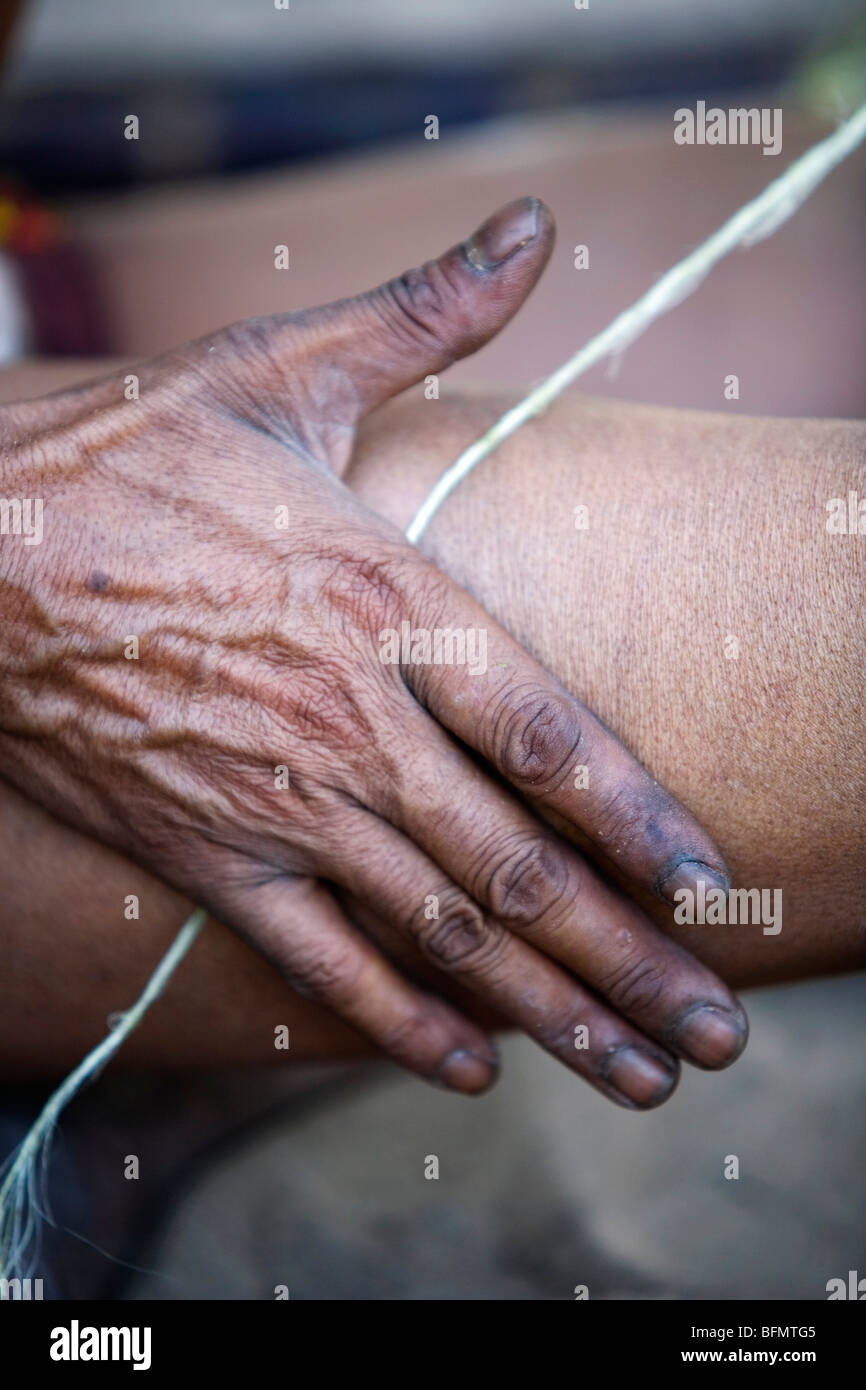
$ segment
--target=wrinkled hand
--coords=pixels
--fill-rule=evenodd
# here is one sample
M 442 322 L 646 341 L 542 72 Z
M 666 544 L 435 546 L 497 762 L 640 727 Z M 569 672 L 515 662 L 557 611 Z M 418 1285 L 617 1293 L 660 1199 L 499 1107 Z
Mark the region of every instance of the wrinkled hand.
M 536 200 L 523 200 L 499 212 L 470 242 L 366 295 L 315 310 L 244 322 L 138 368 L 139 398 L 130 400 L 123 375 L 1 412 L 3 496 L 45 500 L 41 544 L 10 534 L 0 538 L 2 676 L 0 680 L 0 772 L 59 816 L 139 861 L 243 934 L 278 965 L 296 988 L 330 1006 L 396 1059 L 424 1076 L 469 1092 L 489 1084 L 496 1062 L 485 1032 L 450 1004 L 417 988 L 349 922 L 319 878 L 336 885 L 478 996 L 615 1099 L 644 1107 L 666 1098 L 677 1079 L 676 1053 L 713 1067 L 734 1059 L 746 1037 L 742 1011 L 718 979 L 667 939 L 531 813 L 527 800 L 577 826 L 638 885 L 666 897 L 700 877 L 727 886 L 721 856 L 699 827 L 602 726 L 396 530 L 361 505 L 341 482 L 359 419 L 387 398 L 481 345 L 511 316 L 537 279 L 552 245 L 552 219 Z M 407 662 L 402 633 L 466 632 L 464 664 L 437 664 L 421 644 Z M 575 765 L 588 768 L 589 786 L 576 788 Z M 475 750 L 501 777 L 492 776 L 466 749 Z

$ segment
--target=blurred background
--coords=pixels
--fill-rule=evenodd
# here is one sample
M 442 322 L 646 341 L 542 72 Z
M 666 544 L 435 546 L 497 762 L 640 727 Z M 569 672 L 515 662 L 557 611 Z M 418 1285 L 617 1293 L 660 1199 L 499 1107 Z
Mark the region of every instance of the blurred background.
M 14 273 L 27 287 L 29 315 L 1 352 L 152 354 L 243 316 L 322 302 L 378 282 L 465 236 L 498 204 L 528 191 L 548 200 L 559 222 L 559 241 L 550 269 L 516 324 L 453 375 L 454 383 L 532 381 L 551 370 L 866 96 L 866 12 L 861 0 L 657 0 L 600 0 L 579 11 L 570 0 L 483 0 L 407 5 L 394 0 L 295 0 L 283 11 L 268 0 L 35 0 L 18 6 L 0 103 L 0 171 L 10 188 L 39 201 L 17 236 L 6 237 Z M 779 237 L 720 266 L 700 293 L 628 353 L 614 376 L 602 365 L 585 379 L 584 390 L 665 404 L 791 415 L 856 414 L 862 410 L 865 339 L 862 160 L 842 166 Z M 759 146 L 677 147 L 672 139 L 674 110 L 697 102 L 783 107 L 783 152 L 768 159 Z M 740 400 L 724 402 L 720 382 L 732 371 L 740 376 Z M 290 246 L 291 271 L 274 271 L 273 247 Z M 125 117 L 138 117 L 139 139 L 124 139 Z M 428 115 L 439 119 L 439 140 L 423 138 Z M 589 269 L 574 269 L 577 245 L 589 249 Z
M 808 56 L 830 49 L 863 8 L 853 0 L 660 0 L 597 0 L 581 13 L 570 0 L 437 0 L 436 5 L 400 4 L 390 0 L 294 0 L 282 11 L 266 0 L 35 0 L 25 5 L 7 81 L 0 158 L 42 190 L 78 190 L 211 172 L 269 167 L 417 135 L 423 115 L 434 111 L 448 132 L 504 117 L 590 104 L 607 108 L 647 101 L 681 102 L 787 82 Z M 124 115 L 133 109 L 147 127 L 147 138 L 135 143 L 116 139 Z
M 447 375 L 447 386 L 533 382 L 547 373 L 866 97 L 864 5 L 853 0 L 593 0 L 581 11 L 569 0 L 440 0 L 433 6 L 389 0 L 292 0 L 288 11 L 264 0 L 38 0 L 21 6 L 9 38 L 0 111 L 0 361 L 61 354 L 85 377 L 94 355 L 145 356 L 246 315 L 310 305 L 366 288 L 460 240 L 498 204 L 526 192 L 546 199 L 560 223 L 554 261 L 524 311 L 494 343 Z M 826 1280 L 863 1266 L 866 1097 L 862 1060 L 863 979 L 853 978 L 753 992 L 747 1000 L 754 1031 L 746 1056 L 730 1074 L 686 1076 L 675 1099 L 655 1116 L 620 1114 L 518 1038 L 506 1041 L 503 1082 L 489 1097 L 469 1104 L 378 1066 L 164 1078 L 108 1075 L 68 1113 L 54 1153 L 53 1202 L 60 1229 L 46 1233 L 42 1260 L 55 1297 L 268 1298 L 284 1283 L 294 1298 L 570 1299 L 579 1283 L 595 1298 L 824 1298 Z M 630 349 L 614 374 L 599 367 L 580 384 L 585 391 L 669 405 L 776 415 L 860 416 L 866 402 L 866 206 L 863 152 L 843 164 L 778 236 L 722 264 L 696 295 Z M 783 109 L 783 153 L 770 159 L 756 146 L 684 147 L 673 144 L 673 111 L 697 103 Z M 1 1147 L 10 1149 L 37 1109 L 45 1088 L 8 1090 L 0 1121 Z M 147 1182 L 119 1182 L 120 1154 L 140 1153 Z M 274 245 L 290 247 L 291 270 L 274 270 Z M 727 373 L 740 377 L 739 401 L 722 396 Z M 723 1179 L 728 1154 L 740 1156 L 740 1180 Z M 426 1156 L 440 1157 L 440 1180 L 424 1180 Z M 139 139 L 123 138 L 128 114 L 139 117 Z M 574 268 L 575 246 L 589 248 L 589 269 Z M 423 137 L 428 116 L 439 118 L 439 140 Z

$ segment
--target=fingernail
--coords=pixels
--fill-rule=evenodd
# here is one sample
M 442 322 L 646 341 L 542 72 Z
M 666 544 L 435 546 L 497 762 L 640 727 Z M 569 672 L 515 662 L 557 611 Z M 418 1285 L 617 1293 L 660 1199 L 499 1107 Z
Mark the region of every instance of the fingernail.
M 602 1060 L 601 1069 L 602 1076 L 630 1103 L 643 1108 L 648 1108 L 661 1103 L 671 1094 L 678 1080 L 679 1069 L 675 1062 L 667 1063 L 661 1058 L 645 1049 L 630 1044 L 609 1051 Z
M 476 1094 L 488 1088 L 498 1076 L 498 1056 L 494 1050 L 486 1054 L 482 1054 L 463 1049 L 458 1049 L 449 1054 L 437 1068 L 436 1079 L 448 1088 L 469 1094 Z
M 698 885 L 702 880 L 704 895 L 711 890 L 718 889 L 727 894 L 730 888 L 730 880 L 728 876 L 713 869 L 700 861 L 685 860 L 681 862 L 659 882 L 657 891 L 660 897 L 672 906 L 677 906 L 678 902 L 674 896 L 677 891 L 685 889 L 695 895 L 699 892 Z
M 706 1068 L 719 1068 L 730 1064 L 742 1053 L 748 1039 L 748 1022 L 744 1013 L 735 1013 L 718 1005 L 697 1003 L 687 1009 L 671 1031 L 671 1039 L 689 1059 Z
M 464 246 L 467 258 L 474 267 L 481 270 L 490 270 L 501 265 L 536 236 L 538 225 L 539 200 L 531 196 L 512 202 L 492 215 L 475 233 Z

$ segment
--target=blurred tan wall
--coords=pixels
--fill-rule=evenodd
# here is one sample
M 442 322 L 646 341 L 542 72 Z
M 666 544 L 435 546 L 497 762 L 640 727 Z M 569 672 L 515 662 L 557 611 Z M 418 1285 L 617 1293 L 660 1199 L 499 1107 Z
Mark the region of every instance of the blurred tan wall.
M 501 122 L 465 135 L 443 132 L 439 142 L 416 139 L 389 151 L 163 192 L 142 192 L 81 203 L 70 209 L 71 225 L 94 251 L 121 352 L 144 356 L 244 316 L 308 306 L 357 292 L 437 253 L 466 234 L 496 205 L 527 192 L 546 199 L 558 219 L 559 237 L 552 263 L 524 310 L 493 344 L 448 374 L 447 383 L 531 381 L 542 377 L 623 309 L 814 140 L 828 132 L 785 106 L 783 153 L 768 159 L 757 146 L 675 146 L 671 108 L 607 117 L 576 114 Z M 664 404 L 785 415 L 862 415 L 866 350 L 866 208 L 861 193 L 866 152 L 861 150 L 828 178 L 802 210 L 774 237 L 721 263 L 697 293 L 629 349 L 614 379 L 600 366 L 583 379 L 581 390 Z M 733 372 L 740 380 L 740 401 L 724 399 L 724 379 Z M 274 246 L 290 247 L 290 270 L 274 270 Z M 589 247 L 589 269 L 574 269 L 574 247 Z

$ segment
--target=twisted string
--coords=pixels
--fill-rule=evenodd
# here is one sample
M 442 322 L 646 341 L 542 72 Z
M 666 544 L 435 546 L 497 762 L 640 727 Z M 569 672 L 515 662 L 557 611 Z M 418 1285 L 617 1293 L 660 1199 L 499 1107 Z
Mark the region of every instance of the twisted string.
M 866 138 L 866 103 L 828 138 L 811 148 L 753 200 L 742 207 L 724 225 L 684 259 L 667 271 L 646 293 L 506 413 L 478 440 L 468 447 L 438 481 L 414 517 L 405 535 L 415 544 L 439 508 L 474 467 L 531 418 L 542 413 L 561 392 L 601 359 L 620 353 L 640 337 L 653 322 L 688 298 L 721 259 L 739 247 L 748 247 L 774 233 L 804 203 L 820 182 Z

